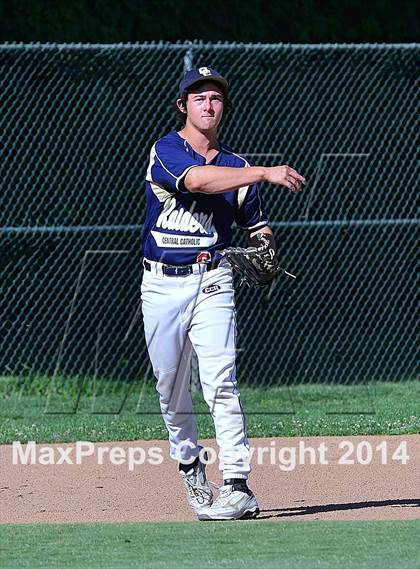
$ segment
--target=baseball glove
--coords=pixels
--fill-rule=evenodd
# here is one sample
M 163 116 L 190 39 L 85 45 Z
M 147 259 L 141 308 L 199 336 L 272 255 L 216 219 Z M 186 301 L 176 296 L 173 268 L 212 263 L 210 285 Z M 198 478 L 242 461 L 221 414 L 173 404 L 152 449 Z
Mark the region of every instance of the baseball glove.
M 237 271 L 241 278 L 240 284 L 246 283 L 249 286 L 262 287 L 269 286 L 279 273 L 284 273 L 294 278 L 297 278 L 280 267 L 275 251 L 270 245 L 270 239 L 263 233 L 257 233 L 257 238 L 260 243 L 258 247 L 250 247 L 246 248 L 238 247 L 229 247 L 221 252 L 229 262 L 233 269 Z

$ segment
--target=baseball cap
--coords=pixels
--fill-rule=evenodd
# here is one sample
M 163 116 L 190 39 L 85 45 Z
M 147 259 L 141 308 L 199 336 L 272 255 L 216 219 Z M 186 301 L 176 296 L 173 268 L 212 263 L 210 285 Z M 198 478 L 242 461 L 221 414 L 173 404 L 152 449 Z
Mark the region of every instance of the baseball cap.
M 220 84 L 223 89 L 226 90 L 228 89 L 228 82 L 219 72 L 212 68 L 203 66 L 198 68 L 192 69 L 186 72 L 181 80 L 179 84 L 179 90 L 181 95 L 186 90 L 196 83 L 203 81 L 211 81 Z

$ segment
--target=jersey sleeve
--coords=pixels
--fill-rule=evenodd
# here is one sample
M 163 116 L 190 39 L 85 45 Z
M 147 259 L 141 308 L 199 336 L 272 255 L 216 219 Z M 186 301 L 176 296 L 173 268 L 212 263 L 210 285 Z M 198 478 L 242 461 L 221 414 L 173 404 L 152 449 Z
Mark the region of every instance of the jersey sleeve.
M 158 185 L 170 192 L 175 192 L 188 193 L 184 183 L 186 175 L 191 168 L 199 165 L 190 154 L 185 149 L 182 143 L 175 143 L 160 138 L 151 149 L 149 166 L 147 171 L 146 180 L 150 182 Z
M 265 226 L 268 224 L 268 219 L 263 207 L 259 189 L 257 183 L 249 186 L 241 188 L 237 191 L 237 206 L 235 220 L 238 226 L 243 229 L 252 230 L 256 230 Z

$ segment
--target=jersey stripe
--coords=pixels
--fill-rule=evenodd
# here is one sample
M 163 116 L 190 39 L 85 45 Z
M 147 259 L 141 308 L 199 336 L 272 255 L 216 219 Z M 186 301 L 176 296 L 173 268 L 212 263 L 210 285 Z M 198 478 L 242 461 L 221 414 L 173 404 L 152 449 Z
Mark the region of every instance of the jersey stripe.
M 168 198 L 172 198 L 173 194 L 169 192 L 161 186 L 151 181 L 150 186 L 153 192 L 156 196 L 160 202 L 165 202 Z

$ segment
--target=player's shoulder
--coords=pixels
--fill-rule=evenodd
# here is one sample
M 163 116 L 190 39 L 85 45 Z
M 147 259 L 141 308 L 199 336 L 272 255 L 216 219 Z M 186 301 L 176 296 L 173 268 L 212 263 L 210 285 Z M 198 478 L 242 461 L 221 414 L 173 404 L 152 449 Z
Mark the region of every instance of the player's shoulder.
M 184 142 L 182 138 L 178 135 L 177 131 L 173 130 L 156 140 L 152 145 L 152 151 L 157 152 L 161 151 L 163 152 L 170 151 L 170 149 L 178 148 L 182 148 L 184 146 Z
M 228 159 L 233 162 L 236 167 L 245 167 L 252 166 L 248 158 L 242 154 L 235 152 L 232 148 L 225 144 L 221 143 L 222 150 Z

